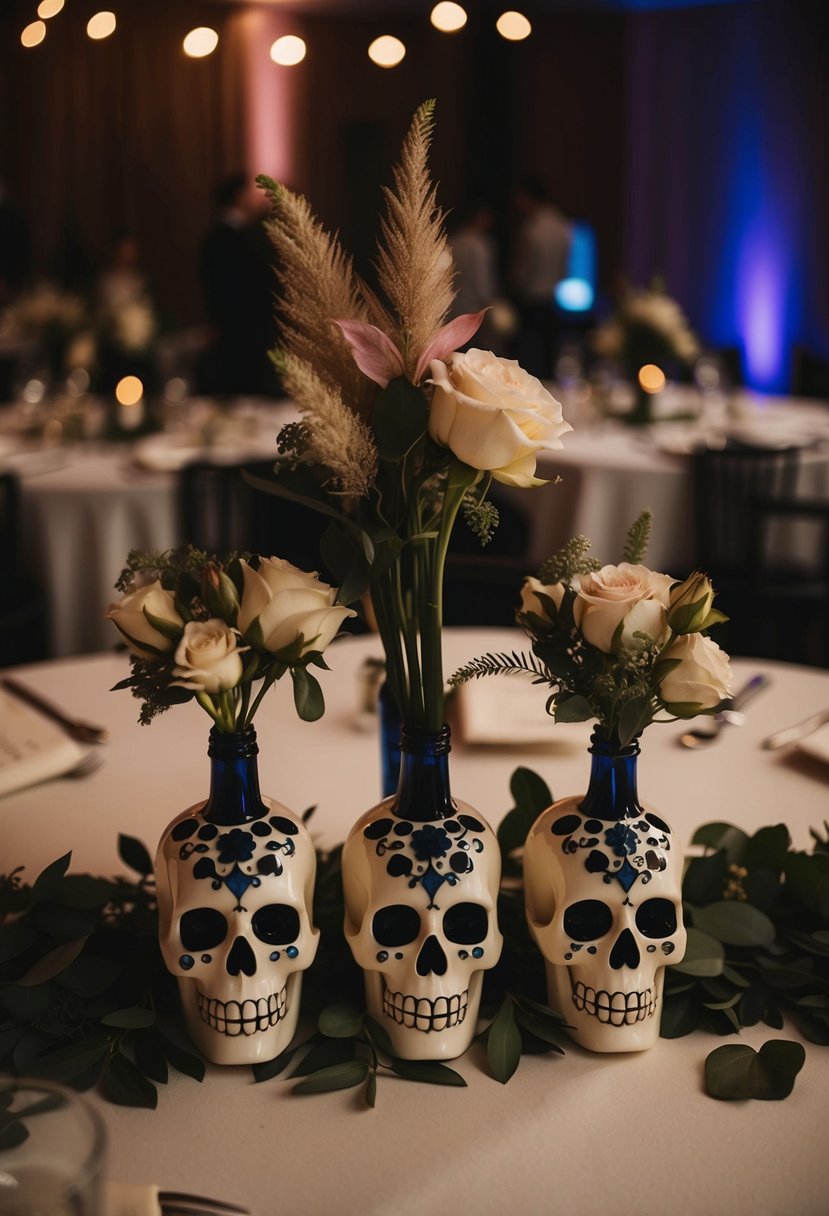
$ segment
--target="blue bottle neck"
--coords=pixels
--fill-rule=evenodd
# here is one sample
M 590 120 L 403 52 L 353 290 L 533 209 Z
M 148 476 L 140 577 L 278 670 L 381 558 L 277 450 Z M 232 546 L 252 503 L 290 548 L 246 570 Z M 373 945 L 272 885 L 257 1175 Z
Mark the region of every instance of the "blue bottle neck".
M 590 750 L 592 761 L 588 790 L 579 808 L 587 817 L 615 821 L 627 818 L 639 818 L 643 812 L 637 793 L 637 761 L 639 753 L 639 745 L 637 739 L 622 747 L 616 739 L 609 739 L 601 735 L 597 727 L 593 732 Z
M 262 818 L 268 812 L 262 800 L 259 785 L 256 733 L 253 726 L 241 732 L 225 733 L 214 727 L 210 731 L 208 754 L 211 764 L 210 792 L 201 816 L 207 821 L 221 825 L 238 825 Z
M 397 817 L 415 822 L 427 822 L 450 818 L 456 813 L 451 798 L 448 758 L 451 747 L 450 728 L 445 724 L 439 732 L 424 732 L 402 727 L 400 739 L 400 773 L 394 812 Z

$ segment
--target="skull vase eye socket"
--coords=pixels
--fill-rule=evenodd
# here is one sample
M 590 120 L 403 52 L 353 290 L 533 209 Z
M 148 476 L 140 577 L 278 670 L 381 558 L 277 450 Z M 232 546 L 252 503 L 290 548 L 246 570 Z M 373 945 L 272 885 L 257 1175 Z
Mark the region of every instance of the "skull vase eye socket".
M 205 1056 L 216 1063 L 246 1063 L 272 1059 L 288 1046 L 295 1032 L 299 1013 L 301 974 L 313 961 L 319 939 L 311 918 L 316 859 L 312 842 L 303 824 L 281 805 L 265 799 L 268 816 L 223 832 L 202 819 L 200 803 L 173 822 L 162 837 L 156 861 L 160 941 L 165 963 L 177 979 L 189 1035 Z
M 563 1015 L 573 1039 L 589 1049 L 601 1052 L 643 1050 L 658 1039 L 665 966 L 682 960 L 687 938 L 681 915 L 682 854 L 678 842 L 662 819 L 640 806 L 625 821 L 600 820 L 580 812 L 581 798 L 568 798 L 543 812 L 529 833 L 524 850 L 526 912 L 529 928 L 546 962 L 549 1004 Z

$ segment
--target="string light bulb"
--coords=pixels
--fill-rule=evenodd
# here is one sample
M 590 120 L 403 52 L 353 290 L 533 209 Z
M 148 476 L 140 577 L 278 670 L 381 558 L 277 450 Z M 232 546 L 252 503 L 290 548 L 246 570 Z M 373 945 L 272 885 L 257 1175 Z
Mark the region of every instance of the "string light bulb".
M 443 0 L 436 4 L 430 13 L 430 20 L 433 26 L 442 32 L 449 33 L 456 32 L 465 26 L 467 22 L 467 14 L 463 7 L 452 0 Z
M 219 39 L 218 33 L 210 27 L 197 27 L 189 31 L 185 37 L 182 44 L 185 54 L 192 58 L 203 58 L 209 55 L 216 49 Z
M 519 12 L 511 10 L 501 14 L 496 23 L 497 32 L 506 40 L 511 41 L 520 41 L 526 39 L 532 31 L 531 23 L 525 15 Z
M 270 57 L 273 62 L 281 66 L 294 66 L 302 61 L 306 54 L 306 44 L 303 39 L 295 35 L 284 35 L 277 39 L 270 48 Z
M 26 26 L 21 33 L 20 40 L 23 47 L 27 48 L 31 48 L 40 44 L 44 39 L 46 35 L 46 24 L 41 20 L 37 20 Z
M 649 394 L 657 394 L 665 387 L 666 381 L 665 375 L 661 368 L 654 364 L 646 364 L 639 369 L 638 376 L 638 381 L 642 389 Z
M 93 40 L 101 40 L 107 38 L 115 31 L 117 23 L 115 14 L 112 11 L 100 11 L 92 16 L 87 23 L 86 31 L 89 38 Z
M 385 68 L 391 68 L 397 66 L 406 55 L 406 47 L 402 41 L 392 35 L 383 35 L 373 40 L 368 49 L 368 56 L 376 65 Z
M 38 6 L 37 11 L 38 17 L 45 20 L 55 16 L 63 9 L 65 0 L 41 0 Z

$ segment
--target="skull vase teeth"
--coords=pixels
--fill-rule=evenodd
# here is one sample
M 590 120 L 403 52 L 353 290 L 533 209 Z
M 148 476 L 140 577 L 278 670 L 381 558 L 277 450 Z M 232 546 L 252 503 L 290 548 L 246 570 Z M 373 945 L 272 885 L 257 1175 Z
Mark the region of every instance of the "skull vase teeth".
M 475 1035 L 484 971 L 497 963 L 503 940 L 497 924 L 496 905 L 500 874 L 500 856 L 496 836 L 471 807 L 450 798 L 445 761 L 449 735 L 446 727 L 446 751 L 438 753 L 440 780 L 423 782 L 417 759 L 418 739 L 403 731 L 400 790 L 367 813 L 353 827 L 345 843 L 342 862 L 345 905 L 345 935 L 356 962 L 363 968 L 368 1012 L 387 1030 L 395 1055 L 405 1059 L 448 1059 L 464 1053 Z
M 660 817 L 637 801 L 635 782 L 636 743 L 621 751 L 594 741 L 591 784 L 587 796 L 562 799 L 540 815 L 529 834 L 524 849 L 525 902 L 529 929 L 546 961 L 549 1004 L 565 1017 L 571 1038 L 590 1050 L 605 1052 L 642 1050 L 654 1045 L 659 1035 L 665 966 L 682 961 L 688 936 L 683 925 L 681 897 L 682 855 L 678 840 Z
M 232 798 L 215 796 L 222 789 L 221 756 L 216 756 L 212 734 L 213 777 L 210 798 L 184 812 L 168 826 L 160 841 L 156 862 L 161 954 L 169 971 L 176 976 L 188 1031 L 197 1048 L 214 1063 L 235 1064 L 266 1061 L 281 1053 L 294 1037 L 300 1009 L 301 974 L 315 958 L 319 935 L 312 922 L 311 913 L 316 866 L 315 850 L 305 827 L 286 807 L 260 795 L 254 773 L 245 773 L 246 796 L 239 815 L 239 782 L 230 782 Z M 230 749 L 230 743 L 220 739 L 216 747 Z

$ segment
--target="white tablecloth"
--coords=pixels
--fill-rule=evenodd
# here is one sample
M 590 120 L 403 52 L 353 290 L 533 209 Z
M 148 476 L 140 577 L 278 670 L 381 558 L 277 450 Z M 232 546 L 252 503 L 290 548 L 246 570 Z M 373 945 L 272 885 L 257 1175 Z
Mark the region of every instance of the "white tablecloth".
M 455 1065 L 468 1081 L 467 1089 L 447 1089 L 382 1078 L 376 1111 L 363 1110 L 354 1090 L 309 1099 L 292 1097 L 281 1079 L 255 1086 L 247 1069 L 210 1067 L 202 1086 L 174 1073 L 154 1113 L 100 1104 L 110 1130 L 110 1177 L 238 1199 L 260 1216 L 455 1216 L 459 1210 L 484 1216 L 500 1213 L 638 1216 L 644 1211 L 689 1216 L 723 1212 L 733 1216 L 823 1216 L 826 1210 L 826 1171 L 818 1143 L 829 1113 L 829 1052 L 810 1044 L 793 1095 L 783 1103 L 718 1103 L 703 1095 L 703 1058 L 722 1041 L 697 1032 L 679 1041 L 662 1040 L 644 1055 L 596 1056 L 570 1045 L 564 1058 L 526 1057 L 506 1088 L 486 1076 L 477 1047 Z M 26 863 L 28 875 L 71 848 L 74 869 L 105 873 L 122 871 L 114 845 L 119 831 L 138 836 L 152 848 L 168 819 L 207 793 L 207 718 L 195 705 L 172 710 L 147 729 L 136 726 L 137 704 L 128 694 L 105 691 L 126 672 L 126 659 L 103 655 L 34 667 L 23 673 L 32 685 L 113 729 L 102 770 L 82 781 L 56 781 L 0 800 L 4 866 Z M 740 680 L 758 669 L 771 674 L 773 686 L 749 705 L 745 727 L 728 729 L 706 752 L 692 753 L 677 746 L 680 725 L 652 726 L 643 740 L 639 792 L 687 840 L 700 822 L 726 819 L 749 830 L 785 819 L 800 849 L 827 815 L 829 767 L 801 755 L 766 752 L 757 746 L 764 735 L 829 704 L 829 672 L 742 660 L 737 665 Z M 326 845 L 341 840 L 353 819 L 379 797 L 377 736 L 356 721 L 356 673 L 365 655 L 379 653 L 374 638 L 341 640 L 327 653 L 333 671 L 321 674 L 328 710 L 320 723 L 308 725 L 294 718 L 288 681 L 276 686 L 258 717 L 262 789 L 298 810 L 315 804 L 314 829 Z M 585 789 L 589 766 L 582 732 L 557 734 L 551 724 L 549 747 L 538 749 L 471 748 L 456 742 L 451 759 L 453 790 L 496 823 L 510 807 L 508 777 L 519 763 L 537 769 L 559 797 Z M 446 671 L 480 652 L 516 644 L 516 634 L 450 630 L 446 644 Z M 759 1025 L 740 1037 L 755 1047 L 782 1034 Z

